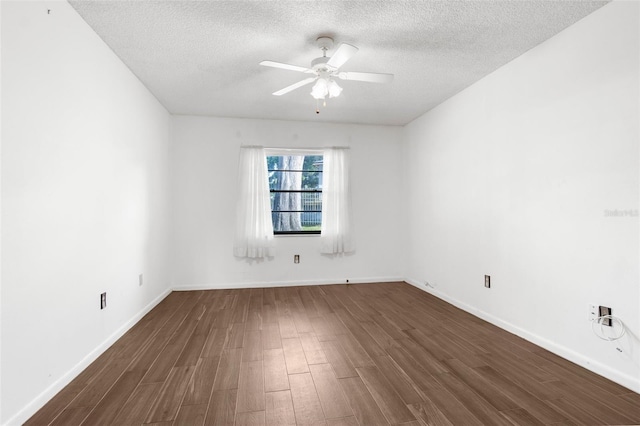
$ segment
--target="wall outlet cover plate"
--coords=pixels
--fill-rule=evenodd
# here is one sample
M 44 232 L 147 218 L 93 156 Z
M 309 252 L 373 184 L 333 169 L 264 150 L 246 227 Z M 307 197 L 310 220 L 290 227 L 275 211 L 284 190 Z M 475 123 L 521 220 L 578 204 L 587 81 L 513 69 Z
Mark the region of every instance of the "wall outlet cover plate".
M 599 309 L 598 316 L 601 317 L 609 315 L 610 317 L 612 311 L 610 307 L 599 306 Z M 612 326 L 612 319 L 610 318 L 604 318 L 599 321 L 602 325 L 608 326 Z

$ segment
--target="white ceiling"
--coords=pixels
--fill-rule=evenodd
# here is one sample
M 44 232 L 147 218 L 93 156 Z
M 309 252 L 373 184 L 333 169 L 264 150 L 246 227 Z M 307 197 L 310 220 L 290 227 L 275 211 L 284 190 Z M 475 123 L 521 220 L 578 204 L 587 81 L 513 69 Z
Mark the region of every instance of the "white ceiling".
M 602 6 L 609 1 L 507 1 L 403 1 L 381 0 L 357 1 L 86 1 L 69 0 L 72 6 L 171 113 L 178 114 L 403 125 Z M 339 80 L 344 90 L 339 98 L 329 100 L 319 115 L 315 114 L 316 103 L 307 86 L 280 97 L 270 93 L 306 78 L 308 74 L 259 66 L 261 60 L 270 60 L 305 66 L 322 53 L 315 45 L 315 39 L 323 34 L 333 37 L 337 45 L 345 41 L 361 49 L 341 70 L 392 73 L 396 77 L 391 84 L 385 85 Z

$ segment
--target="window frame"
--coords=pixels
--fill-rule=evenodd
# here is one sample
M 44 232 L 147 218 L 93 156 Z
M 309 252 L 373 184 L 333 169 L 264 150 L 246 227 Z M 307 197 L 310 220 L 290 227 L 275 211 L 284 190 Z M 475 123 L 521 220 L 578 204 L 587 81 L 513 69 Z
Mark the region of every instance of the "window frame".
M 265 161 L 268 161 L 268 157 L 293 156 L 319 156 L 324 159 L 324 150 L 302 149 L 281 149 L 265 148 Z M 316 236 L 321 235 L 321 230 L 275 231 L 275 227 L 273 232 L 275 237 L 284 236 Z M 277 190 L 269 188 L 270 195 L 277 193 L 298 193 L 302 194 L 307 193 L 320 194 L 320 199 L 322 199 L 322 186 L 318 189 L 306 189 L 302 188 L 299 190 Z M 320 213 L 320 228 L 322 225 L 322 209 L 318 210 L 275 210 L 276 213 Z M 308 170 L 286 170 L 286 172 L 301 173 L 310 172 L 314 172 L 322 174 L 322 170 L 318 171 Z M 272 169 L 267 167 L 268 174 L 272 172 L 283 172 L 283 170 Z M 273 215 L 274 211 L 271 207 L 271 214 Z

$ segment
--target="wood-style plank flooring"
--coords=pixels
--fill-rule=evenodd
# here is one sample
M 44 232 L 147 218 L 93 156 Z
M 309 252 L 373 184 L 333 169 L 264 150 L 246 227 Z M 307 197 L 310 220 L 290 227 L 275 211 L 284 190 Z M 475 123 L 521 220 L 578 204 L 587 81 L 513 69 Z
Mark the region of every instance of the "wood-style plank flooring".
M 30 419 L 26 425 L 268 425 L 275 426 L 298 425 L 356 426 L 395 425 L 567 425 L 640 424 L 640 395 L 584 369 L 404 283 L 370 284 L 180 292 L 173 292 Z

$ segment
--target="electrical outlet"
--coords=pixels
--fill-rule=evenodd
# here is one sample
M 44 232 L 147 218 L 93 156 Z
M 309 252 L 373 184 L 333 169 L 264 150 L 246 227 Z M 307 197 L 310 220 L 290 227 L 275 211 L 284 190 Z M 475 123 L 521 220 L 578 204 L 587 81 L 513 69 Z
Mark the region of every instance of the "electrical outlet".
M 101 292 L 100 299 L 100 308 L 101 310 L 106 308 L 107 305 L 106 292 L 102 293 Z
M 484 287 L 489 288 L 491 287 L 490 281 L 490 277 L 489 275 L 485 275 L 484 278 Z
M 142 286 L 143 284 L 143 274 L 139 274 L 139 286 Z
M 295 256 L 294 254 L 294 263 L 296 264 L 300 263 L 300 255 L 296 254 Z

